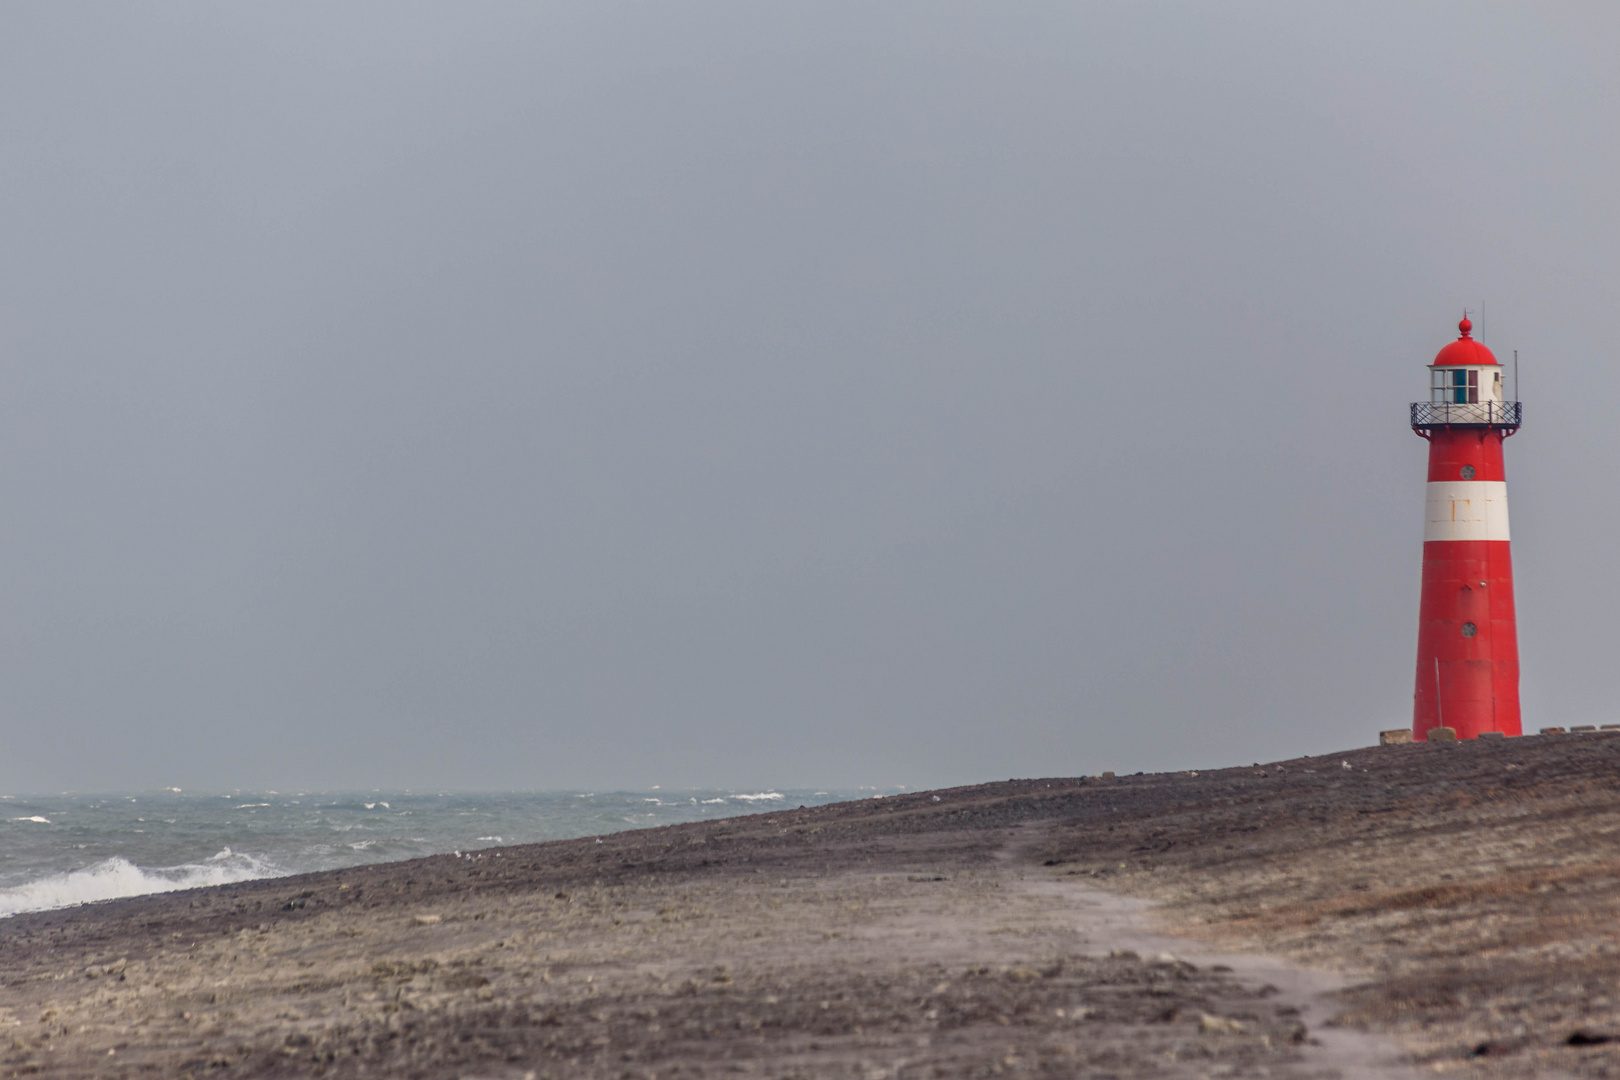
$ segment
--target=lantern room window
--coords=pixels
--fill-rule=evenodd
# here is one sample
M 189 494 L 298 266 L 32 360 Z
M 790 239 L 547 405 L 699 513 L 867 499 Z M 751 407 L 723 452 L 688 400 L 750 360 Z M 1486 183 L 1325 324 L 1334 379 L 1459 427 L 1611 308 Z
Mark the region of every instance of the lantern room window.
M 1431 402 L 1437 404 L 1479 403 L 1479 374 L 1478 370 L 1453 369 L 1434 369 L 1431 373 Z

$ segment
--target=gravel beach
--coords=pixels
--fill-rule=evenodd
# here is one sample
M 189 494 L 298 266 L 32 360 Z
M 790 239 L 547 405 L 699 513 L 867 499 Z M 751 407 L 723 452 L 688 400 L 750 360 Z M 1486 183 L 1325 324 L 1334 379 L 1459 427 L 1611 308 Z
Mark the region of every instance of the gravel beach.
M 1620 1075 L 1620 980 L 1620 732 L 1361 749 L 1331 756 L 1193 773 L 1018 780 L 533 846 L 511 847 L 20 915 L 0 922 L 0 1077 L 547 1077 L 1392 1076 L 1441 1073 L 1503 1077 Z

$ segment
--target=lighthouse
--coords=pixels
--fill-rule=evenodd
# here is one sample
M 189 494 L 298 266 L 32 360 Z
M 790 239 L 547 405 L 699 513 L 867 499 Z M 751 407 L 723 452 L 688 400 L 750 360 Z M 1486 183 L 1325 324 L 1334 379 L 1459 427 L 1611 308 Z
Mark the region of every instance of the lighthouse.
M 1508 736 L 1521 735 L 1518 657 L 1503 444 L 1521 425 L 1521 404 L 1506 398 L 1503 370 L 1490 350 L 1471 336 L 1472 326 L 1466 315 L 1459 324 L 1460 337 L 1441 349 L 1430 367 L 1430 398 L 1410 406 L 1411 428 L 1429 443 L 1421 592 L 1412 737 L 1422 742 L 1436 728 L 1449 728 L 1460 740 L 1495 731 Z

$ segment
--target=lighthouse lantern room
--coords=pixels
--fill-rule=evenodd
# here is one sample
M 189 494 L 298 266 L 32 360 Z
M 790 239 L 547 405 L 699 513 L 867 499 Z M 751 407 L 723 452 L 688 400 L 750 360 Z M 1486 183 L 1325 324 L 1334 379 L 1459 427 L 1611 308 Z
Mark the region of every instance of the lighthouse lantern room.
M 1413 431 L 1430 441 L 1413 730 L 1414 739 L 1425 740 L 1435 728 L 1447 728 L 1461 740 L 1492 732 L 1515 736 L 1521 733 L 1518 687 L 1519 675 L 1503 444 L 1520 427 L 1521 403 L 1505 399 L 1502 369 L 1491 351 L 1471 336 L 1472 325 L 1466 317 L 1459 323 L 1460 338 L 1442 348 L 1431 366 L 1430 400 L 1410 405 Z

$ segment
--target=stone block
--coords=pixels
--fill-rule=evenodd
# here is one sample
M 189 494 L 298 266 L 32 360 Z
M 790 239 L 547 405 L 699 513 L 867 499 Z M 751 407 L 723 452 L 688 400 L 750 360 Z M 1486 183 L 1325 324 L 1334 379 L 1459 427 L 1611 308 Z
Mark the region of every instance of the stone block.
M 1447 726 L 1438 726 L 1427 730 L 1425 737 L 1427 741 L 1438 742 L 1453 742 L 1458 739 L 1454 728 Z
M 1539 732 L 1542 735 L 1549 735 L 1562 734 L 1566 733 L 1564 728 L 1560 726 L 1554 726 L 1550 727 L 1542 727 Z
M 1414 742 L 1411 728 L 1402 728 L 1379 731 L 1379 745 L 1385 745 L 1409 744 Z

